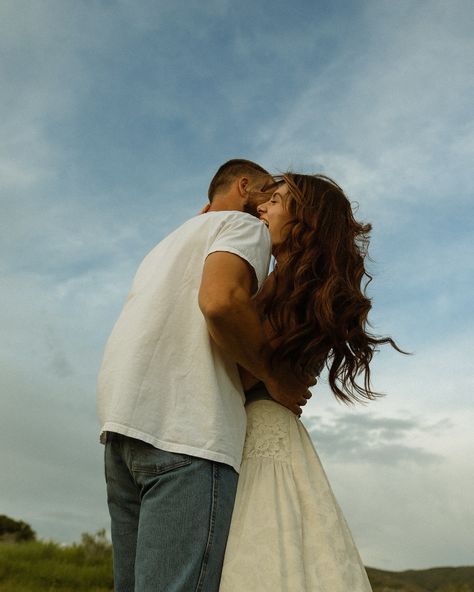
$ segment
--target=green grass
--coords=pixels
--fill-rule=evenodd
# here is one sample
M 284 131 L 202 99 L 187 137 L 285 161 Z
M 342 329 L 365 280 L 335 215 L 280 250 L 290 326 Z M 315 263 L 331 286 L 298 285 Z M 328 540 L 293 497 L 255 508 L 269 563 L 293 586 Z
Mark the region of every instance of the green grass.
M 0 543 L 0 592 L 113 592 L 112 562 L 110 545 L 106 541 L 104 531 L 100 531 L 94 535 L 83 534 L 81 543 L 66 547 L 50 542 Z M 389 572 L 372 568 L 367 570 L 374 592 L 474 592 L 474 567 L 458 567 L 456 568 L 436 568 L 428 570 L 411 570 L 403 572 Z
M 97 546 L 74 545 L 69 547 L 62 547 L 54 543 L 48 543 L 36 541 L 24 543 L 0 543 L 0 592 L 109 592 L 113 591 L 112 562 L 110 549 Z

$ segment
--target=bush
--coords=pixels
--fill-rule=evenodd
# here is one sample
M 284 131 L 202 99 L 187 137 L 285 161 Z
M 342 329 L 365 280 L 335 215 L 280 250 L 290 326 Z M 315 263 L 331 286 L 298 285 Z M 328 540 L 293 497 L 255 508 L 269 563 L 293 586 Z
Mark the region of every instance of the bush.
M 100 529 L 95 534 L 83 533 L 81 536 L 81 542 L 80 546 L 83 550 L 84 554 L 87 559 L 99 559 L 110 558 L 112 549 L 111 544 L 107 539 L 105 529 Z
M 17 521 L 5 515 L 0 515 L 0 542 L 24 542 L 36 540 L 36 534 L 32 529 L 30 525 L 22 521 Z

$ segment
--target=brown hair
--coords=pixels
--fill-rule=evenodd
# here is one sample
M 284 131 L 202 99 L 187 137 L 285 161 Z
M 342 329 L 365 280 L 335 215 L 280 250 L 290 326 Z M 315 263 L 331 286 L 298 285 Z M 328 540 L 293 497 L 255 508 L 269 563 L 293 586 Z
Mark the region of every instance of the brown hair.
M 350 203 L 343 191 L 332 179 L 322 175 L 304 175 L 288 173 L 280 178 L 288 184 L 289 192 L 284 204 L 292 219 L 288 226 L 288 231 L 276 254 L 279 261 L 274 269 L 272 289 L 261 297 L 260 304 L 279 340 L 272 359 L 273 364 L 286 361 L 298 375 L 318 376 L 325 365 L 329 372 L 329 385 L 335 396 L 346 403 L 374 398 L 380 394 L 371 390 L 369 365 L 378 345 L 387 343 L 402 352 L 390 337 L 377 337 L 367 332 L 368 318 L 371 302 L 364 292 L 372 278 L 365 268 L 371 225 L 358 222 L 354 217 Z M 363 374 L 363 385 L 358 384 L 356 378 Z
M 253 178 L 257 175 L 269 175 L 269 173 L 261 166 L 251 161 L 243 159 L 232 159 L 221 165 L 213 177 L 209 186 L 208 193 L 209 200 L 212 204 L 212 201 L 217 192 L 225 188 L 238 177 L 247 175 Z

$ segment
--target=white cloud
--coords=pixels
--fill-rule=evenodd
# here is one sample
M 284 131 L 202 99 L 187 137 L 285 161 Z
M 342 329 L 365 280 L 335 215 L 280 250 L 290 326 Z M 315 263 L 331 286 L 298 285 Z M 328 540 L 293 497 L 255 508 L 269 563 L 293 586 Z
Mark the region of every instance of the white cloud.
M 470 462 L 464 452 L 472 447 L 471 425 L 474 418 L 473 412 L 452 414 L 448 417 L 432 412 L 417 416 L 402 410 L 381 417 L 379 408 L 376 415 L 365 410 L 325 409 L 315 416 L 308 415 L 305 422 L 311 432 L 335 493 L 345 513 L 366 564 L 396 570 L 447 565 L 469 564 L 473 538 L 472 530 L 468 527 L 474 517 L 469 500 L 474 486 Z
M 37 372 L 35 365 L 22 366 L 2 363 L 2 413 L 0 424 L 3 442 L 10 443 L 1 447 L 0 456 L 0 466 L 16 468 L 3 480 L 0 498 L 2 512 L 30 523 L 41 538 L 52 538 L 61 542 L 77 541 L 82 531 L 94 532 L 101 527 L 107 527 L 109 522 L 106 506 L 102 464 L 102 448 L 98 442 L 98 427 L 95 420 L 94 392 L 83 388 L 76 377 L 48 375 L 44 372 Z M 57 516 L 58 511 L 61 515 L 60 521 Z
M 446 4 L 431 2 L 429 12 L 421 5 L 410 4 L 409 18 L 395 5 L 377 9 L 377 3 L 368 3 L 367 18 L 369 36 L 362 54 L 335 56 L 333 61 L 315 69 L 312 76 L 308 73 L 306 91 L 286 106 L 287 112 L 271 125 L 261 127 L 257 141 L 266 160 L 285 170 L 287 166 L 316 172 L 322 170 L 337 179 L 356 200 L 360 194 L 362 203 L 385 208 L 389 201 L 416 203 L 453 199 L 453 190 L 457 191 L 456 200 L 463 199 L 472 183 L 468 173 L 472 159 L 472 128 L 466 121 L 470 111 L 469 98 L 472 94 L 472 77 L 466 76 L 468 56 L 472 54 L 474 43 L 469 31 L 463 24 L 465 17 L 462 10 L 446 11 Z
M 336 462 L 341 461 L 357 464 L 362 463 L 380 464 L 389 466 L 410 463 L 419 464 L 439 462 L 443 457 L 422 446 L 418 442 L 419 438 L 424 439 L 425 434 L 437 436 L 451 427 L 449 419 L 439 420 L 435 423 L 425 424 L 418 418 L 408 416 L 398 417 L 375 416 L 367 413 L 363 414 L 343 414 L 335 415 L 329 419 L 323 417 L 313 418 L 307 418 L 305 422 L 309 427 L 309 432 L 318 443 L 322 453 Z

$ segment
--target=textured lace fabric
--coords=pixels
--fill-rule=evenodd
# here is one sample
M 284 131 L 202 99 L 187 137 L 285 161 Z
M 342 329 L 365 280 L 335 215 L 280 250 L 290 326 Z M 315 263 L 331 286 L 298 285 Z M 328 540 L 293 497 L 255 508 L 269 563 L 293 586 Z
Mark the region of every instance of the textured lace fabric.
M 255 457 L 266 458 L 270 458 L 274 460 L 290 462 L 290 446 L 289 431 L 291 418 L 285 413 L 275 413 L 274 406 L 279 404 L 270 402 L 270 404 L 259 405 L 260 409 L 258 413 L 249 413 L 248 417 L 246 439 L 243 454 L 244 459 Z
M 291 412 L 275 402 L 267 400 L 256 400 L 247 406 L 247 436 L 219 592 L 371 592 L 370 583 L 349 529 L 331 488 L 310 438 L 301 421 Z

